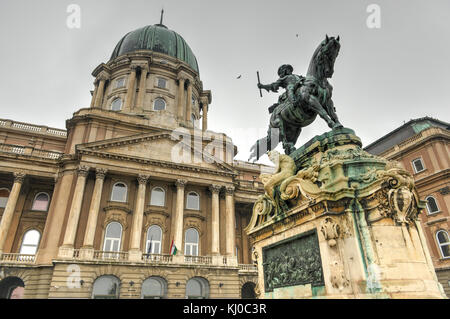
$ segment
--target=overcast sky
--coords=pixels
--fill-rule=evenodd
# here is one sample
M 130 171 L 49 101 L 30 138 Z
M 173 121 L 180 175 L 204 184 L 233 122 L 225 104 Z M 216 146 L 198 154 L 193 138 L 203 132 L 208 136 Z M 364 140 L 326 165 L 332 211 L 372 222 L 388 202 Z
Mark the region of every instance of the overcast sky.
M 239 151 L 237 159 L 248 159 L 250 146 L 267 131 L 269 116 L 266 108 L 278 100 L 278 94 L 263 92 L 262 99 L 256 86 L 256 70 L 260 72 L 262 83 L 277 81 L 277 69 L 283 63 L 293 64 L 294 73 L 305 75 L 314 50 L 327 34 L 333 36 L 340 35 L 341 49 L 335 65 L 335 73 L 330 82 L 334 86 L 333 99 L 342 125 L 354 129 L 365 146 L 412 118 L 429 116 L 450 122 L 450 83 L 448 74 L 450 70 L 450 1 L 386 0 L 305 1 L 297 0 L 257 1 L 214 0 L 166 1 L 136 0 L 0 0 L 0 71 L 0 117 L 20 121 L 65 129 L 65 122 L 76 110 L 90 106 L 90 92 L 93 88 L 92 70 L 101 63 L 108 61 L 117 42 L 128 32 L 144 26 L 159 23 L 161 8 L 165 10 L 164 25 L 182 35 L 196 55 L 204 88 L 212 91 L 208 128 L 231 136 Z M 330 130 L 319 116 L 314 123 L 304 129 L 297 143 L 298 147 L 314 136 Z M 79 29 L 67 27 L 67 6 L 77 4 L 81 9 L 81 25 Z M 369 4 L 376 4 L 380 7 L 381 28 L 369 28 L 366 21 L 375 11 L 366 12 Z

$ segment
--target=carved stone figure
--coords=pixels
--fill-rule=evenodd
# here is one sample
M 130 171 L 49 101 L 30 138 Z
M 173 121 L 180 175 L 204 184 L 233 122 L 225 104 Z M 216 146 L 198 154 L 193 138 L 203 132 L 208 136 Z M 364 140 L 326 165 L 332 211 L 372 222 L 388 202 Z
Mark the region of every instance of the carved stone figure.
M 281 66 L 278 71 L 280 79 L 272 84 L 266 85 L 258 84 L 258 88 L 263 88 L 267 90 L 277 91 L 280 86 L 287 90 L 279 99 L 279 103 L 272 106 L 269 111 L 273 111 L 270 119 L 269 128 L 267 136 L 259 140 L 252 146 L 249 160 L 257 160 L 268 150 L 272 150 L 278 145 L 279 141 L 272 141 L 272 136 L 279 136 L 273 133 L 274 130 L 278 130 L 280 139 L 283 145 L 284 150 L 287 155 L 291 154 L 295 150 L 294 146 L 300 134 L 302 128 L 312 123 L 318 115 L 325 120 L 330 128 L 334 129 L 342 127 L 335 112 L 335 108 L 331 98 L 332 94 L 332 87 L 327 79 L 332 77 L 334 70 L 334 64 L 340 48 L 339 37 L 335 38 L 326 36 L 314 53 L 309 66 L 306 77 L 302 77 L 297 75 L 292 74 L 292 66 L 288 65 Z
M 290 157 L 286 155 L 280 153 L 276 151 L 269 151 L 268 154 L 269 158 L 276 166 L 274 174 L 266 174 L 264 173 L 260 175 L 261 180 L 264 186 L 265 191 L 265 195 L 275 204 L 274 191 L 275 187 L 288 178 L 295 174 L 296 166 L 294 160 Z

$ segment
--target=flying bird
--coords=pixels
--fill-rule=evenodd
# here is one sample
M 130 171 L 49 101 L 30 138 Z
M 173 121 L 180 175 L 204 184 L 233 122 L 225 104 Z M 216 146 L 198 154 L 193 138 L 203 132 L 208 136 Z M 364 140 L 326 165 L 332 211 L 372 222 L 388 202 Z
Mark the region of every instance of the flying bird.
M 239 79 L 241 78 L 241 75 L 240 75 L 236 78 Z

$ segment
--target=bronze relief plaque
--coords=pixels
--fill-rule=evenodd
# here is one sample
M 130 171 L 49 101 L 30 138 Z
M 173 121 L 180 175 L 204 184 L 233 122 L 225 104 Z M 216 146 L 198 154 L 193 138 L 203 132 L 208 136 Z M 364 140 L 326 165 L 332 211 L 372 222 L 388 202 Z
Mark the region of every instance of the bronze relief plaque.
M 265 292 L 271 292 L 275 288 L 287 287 L 292 286 L 310 284 L 313 286 L 324 286 L 324 280 L 317 233 L 315 229 L 262 248 L 263 256 L 263 268 Z

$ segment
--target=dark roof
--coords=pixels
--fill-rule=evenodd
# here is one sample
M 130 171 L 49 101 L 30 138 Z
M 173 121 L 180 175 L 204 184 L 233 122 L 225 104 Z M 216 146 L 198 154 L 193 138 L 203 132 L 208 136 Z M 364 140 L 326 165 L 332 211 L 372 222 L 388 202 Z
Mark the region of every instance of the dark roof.
M 166 54 L 176 58 L 185 62 L 198 73 L 199 71 L 196 58 L 191 49 L 184 39 L 179 34 L 174 31 L 170 30 L 165 26 L 161 24 L 154 24 L 129 32 L 119 41 L 114 50 L 111 57 L 111 60 L 125 54 L 139 50 L 149 50 Z
M 394 130 L 365 147 L 364 150 L 368 152 L 373 154 L 378 155 L 398 144 L 413 136 L 430 127 L 439 127 L 445 129 L 450 130 L 450 124 L 446 122 L 429 117 L 422 117 L 424 118 L 413 119 Z

